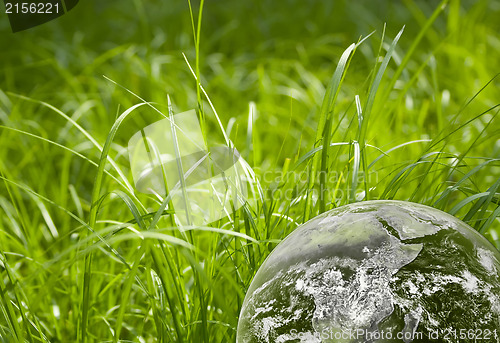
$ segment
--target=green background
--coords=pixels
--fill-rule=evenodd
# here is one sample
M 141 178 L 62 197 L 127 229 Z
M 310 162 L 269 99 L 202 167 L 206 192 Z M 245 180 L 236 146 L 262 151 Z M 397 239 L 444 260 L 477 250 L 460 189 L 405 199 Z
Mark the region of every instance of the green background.
M 81 1 L 72 11 L 51 22 L 13 35 L 5 12 L 0 14 L 0 318 L 0 342 L 40 342 L 111 341 L 136 342 L 233 342 L 242 299 L 256 270 L 276 244 L 299 225 L 325 210 L 358 200 L 395 199 L 419 202 L 452 213 L 486 235 L 499 248 L 500 244 L 499 204 L 500 150 L 500 127 L 498 119 L 500 56 L 500 1 L 264 1 L 204 1 L 200 31 L 197 35 L 200 3 L 183 1 L 130 0 L 126 1 Z M 222 141 L 221 127 L 185 61 L 183 54 L 197 73 L 229 136 L 256 174 L 255 195 L 247 207 L 205 228 L 176 228 L 169 211 L 161 212 L 159 200 L 133 191 L 126 146 L 133 133 L 162 117 L 146 105 L 138 108 L 112 129 L 119 115 L 142 100 L 151 101 L 166 115 L 168 93 L 175 113 L 196 108 L 208 141 Z M 336 97 L 323 99 L 343 51 L 372 33 L 351 56 Z M 404 31 L 396 45 L 391 44 L 404 25 Z M 122 173 L 105 160 L 108 154 Z M 364 116 L 355 108 L 357 95 Z

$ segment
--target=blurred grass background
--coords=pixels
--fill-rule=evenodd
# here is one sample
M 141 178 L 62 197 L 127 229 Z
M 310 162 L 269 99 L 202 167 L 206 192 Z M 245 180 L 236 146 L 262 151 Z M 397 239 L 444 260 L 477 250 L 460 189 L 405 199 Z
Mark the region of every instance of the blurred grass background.
M 88 227 L 97 170 L 101 151 L 82 131 L 103 146 L 118 115 L 140 101 L 124 89 L 105 79 L 103 75 L 165 110 L 167 94 L 172 98 L 175 113 L 198 107 L 197 85 L 184 59 L 183 52 L 193 67 L 197 56 L 188 1 L 81 1 L 77 7 L 56 21 L 12 35 L 5 14 L 0 17 L 0 278 L 1 300 L 0 341 L 57 342 L 91 341 L 176 342 L 234 342 L 237 318 L 245 290 L 259 265 L 278 241 L 304 221 L 325 210 L 359 199 L 403 199 L 431 205 L 463 218 L 500 248 L 499 195 L 500 124 L 498 120 L 500 56 L 500 1 L 297 1 L 206 1 L 203 7 L 199 57 L 200 79 L 236 147 L 254 169 L 264 191 L 256 203 L 231 218 L 211 225 L 228 230 L 226 234 L 194 230 L 191 239 L 174 228 L 166 215 L 154 226 L 161 235 L 142 240 L 132 233 L 149 225 L 160 204 L 139 194 L 126 193 L 133 206 L 111 193 L 98 210 L 97 225 Z M 329 149 L 326 162 L 328 199 L 319 199 L 307 190 L 317 189 L 319 181 L 308 183 L 317 171 L 311 150 L 320 147 L 324 132 L 318 130 L 324 93 L 341 55 L 350 44 L 374 32 L 354 53 L 331 114 L 331 143 L 347 142 Z M 162 117 L 143 106 L 123 121 L 111 145 L 110 154 L 131 184 L 126 145 L 132 133 Z M 381 82 L 366 127 L 366 146 L 356 153 L 359 132 L 355 96 L 366 103 L 376 73 L 394 37 L 405 26 Z M 106 177 L 97 192 L 98 196 L 122 189 L 120 176 L 108 164 L 105 169 L 118 180 Z M 208 135 L 222 136 L 207 102 L 203 100 Z M 305 176 L 306 182 L 278 177 L 290 172 Z M 197 25 L 199 3 L 193 2 L 193 17 Z M 249 239 L 234 237 L 229 231 L 245 233 Z M 356 154 L 361 154 L 361 165 L 354 165 Z M 174 241 L 171 236 L 197 248 Z

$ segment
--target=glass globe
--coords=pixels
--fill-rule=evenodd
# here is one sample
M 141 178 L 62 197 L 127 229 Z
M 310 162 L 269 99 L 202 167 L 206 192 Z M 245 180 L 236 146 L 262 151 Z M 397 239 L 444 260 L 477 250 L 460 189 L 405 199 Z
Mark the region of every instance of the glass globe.
M 500 342 L 500 252 L 481 235 L 465 223 L 446 213 L 420 204 L 398 201 L 368 201 L 340 207 L 318 216 L 296 229 L 276 247 L 261 266 L 250 285 L 243 303 L 237 330 L 237 343 L 272 343 L 387 342 Z

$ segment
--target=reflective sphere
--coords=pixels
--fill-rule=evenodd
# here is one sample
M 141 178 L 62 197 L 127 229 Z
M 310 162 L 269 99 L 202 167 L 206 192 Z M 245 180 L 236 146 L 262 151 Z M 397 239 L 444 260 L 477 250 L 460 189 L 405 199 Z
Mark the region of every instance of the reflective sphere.
M 273 250 L 255 276 L 245 297 L 238 324 L 237 343 L 272 343 L 387 342 L 500 342 L 500 253 L 491 243 L 465 223 L 450 215 L 427 206 L 401 201 L 369 201 L 349 205 L 329 211 L 309 221 L 294 231 Z

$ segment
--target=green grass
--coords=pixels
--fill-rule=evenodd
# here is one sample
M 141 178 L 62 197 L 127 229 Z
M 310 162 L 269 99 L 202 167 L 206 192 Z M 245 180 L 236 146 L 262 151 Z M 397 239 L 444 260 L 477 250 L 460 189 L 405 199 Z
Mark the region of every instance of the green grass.
M 199 3 L 134 0 L 127 3 L 85 2 L 58 20 L 21 33 L 10 34 L 6 21 L 0 22 L 0 220 L 0 342 L 234 342 L 239 311 L 250 280 L 273 247 L 300 224 L 322 212 L 352 202 L 373 199 L 401 199 L 426 204 L 448 212 L 469 223 L 500 249 L 500 127 L 499 123 L 500 73 L 499 6 L 497 1 L 389 2 L 313 2 L 307 7 L 299 0 L 259 1 L 253 6 L 238 2 L 206 1 L 201 12 Z M 169 114 L 168 94 L 175 113 L 196 108 L 207 141 L 232 142 L 255 171 L 254 196 L 248 204 L 228 217 L 205 227 L 176 227 L 168 201 L 134 191 L 126 147 L 131 134 Z

